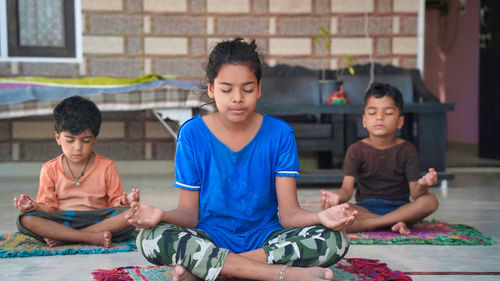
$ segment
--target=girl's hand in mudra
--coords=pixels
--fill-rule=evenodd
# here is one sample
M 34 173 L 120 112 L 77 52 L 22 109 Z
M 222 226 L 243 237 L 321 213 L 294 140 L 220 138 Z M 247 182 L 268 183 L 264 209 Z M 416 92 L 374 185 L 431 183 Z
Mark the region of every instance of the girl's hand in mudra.
M 154 226 L 158 224 L 161 220 L 164 212 L 160 209 L 149 205 L 144 203 L 137 202 L 133 202 L 129 213 L 125 215 L 125 219 L 126 218 L 130 224 L 138 228 L 149 228 Z
M 343 230 L 353 223 L 354 220 L 358 213 L 358 211 L 353 209 L 352 203 L 344 203 L 342 204 L 333 206 L 322 211 L 318 213 L 319 218 L 322 225 L 336 231 Z

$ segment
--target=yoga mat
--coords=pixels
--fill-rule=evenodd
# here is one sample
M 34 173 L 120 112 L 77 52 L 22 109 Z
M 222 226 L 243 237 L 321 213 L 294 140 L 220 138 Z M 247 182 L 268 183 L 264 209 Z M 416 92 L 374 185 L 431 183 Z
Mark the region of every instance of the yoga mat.
M 338 263 L 330 267 L 334 273 L 334 278 L 331 280 L 346 280 L 359 281 L 363 280 L 390 281 L 408 281 L 412 279 L 400 271 L 390 269 L 386 264 L 379 261 L 371 259 L 349 258 L 345 258 Z M 120 267 L 109 270 L 101 269 L 92 272 L 94 279 L 100 281 L 135 281 L 172 280 L 171 268 L 164 266 L 153 266 L 145 267 L 129 266 L 127 267 Z M 216 280 L 223 281 L 238 281 L 243 280 L 227 276 L 219 276 Z
M 411 244 L 430 245 L 461 245 L 475 246 L 482 245 L 484 246 L 496 244 L 495 240 L 482 234 L 479 230 L 471 226 L 463 224 L 451 224 L 434 220 L 432 221 L 422 221 L 411 227 L 411 234 L 405 235 L 389 231 L 381 231 L 352 233 L 348 234 L 352 245 L 407 245 Z
M 121 252 L 128 252 L 136 249 L 135 238 L 133 237 L 129 240 L 118 243 L 113 243 L 111 248 L 106 248 L 101 246 L 77 244 L 62 245 L 55 247 L 48 247 L 45 243 L 26 235 L 16 232 L 14 233 L 4 234 L 0 234 L 0 258 L 26 257 L 39 256 L 66 255 L 98 254 L 103 254 Z

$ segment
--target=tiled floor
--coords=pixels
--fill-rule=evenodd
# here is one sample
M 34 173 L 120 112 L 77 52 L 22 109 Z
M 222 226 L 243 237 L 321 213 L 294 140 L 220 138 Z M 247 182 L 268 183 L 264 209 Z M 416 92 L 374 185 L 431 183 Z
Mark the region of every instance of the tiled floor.
M 494 272 L 500 272 L 500 243 L 492 246 L 352 246 L 347 257 L 367 258 L 378 259 L 388 264 L 391 268 L 424 275 L 412 275 L 413 280 L 500 280 L 500 275 L 494 275 Z M 487 235 L 493 237 L 496 241 L 500 241 L 500 203 L 500 168 L 488 169 L 462 169 L 454 168 L 449 171 L 455 173 L 455 179 L 449 182 L 447 190 L 436 187 L 430 190 L 439 197 L 440 207 L 431 217 L 451 223 L 463 223 L 473 225 Z M 108 269 L 119 266 L 135 265 L 144 266 L 149 265 L 138 252 L 102 255 L 62 256 L 0 259 L 0 280 L 83 280 L 88 281 L 92 280 L 91 271 L 100 268 Z M 166 208 L 176 207 L 177 191 L 171 187 L 174 179 L 171 175 L 157 175 L 152 176 L 128 174 L 121 171 L 125 188 L 140 187 L 142 201 Z M 17 213 L 12 204 L 12 198 L 22 192 L 36 195 L 37 177 L 12 177 L 2 176 L 0 180 L 0 233 L 15 231 L 14 219 Z M 314 203 L 318 198 L 319 188 L 299 188 L 299 199 Z M 459 274 L 452 275 L 454 271 Z M 141 166 L 139 161 L 137 166 Z

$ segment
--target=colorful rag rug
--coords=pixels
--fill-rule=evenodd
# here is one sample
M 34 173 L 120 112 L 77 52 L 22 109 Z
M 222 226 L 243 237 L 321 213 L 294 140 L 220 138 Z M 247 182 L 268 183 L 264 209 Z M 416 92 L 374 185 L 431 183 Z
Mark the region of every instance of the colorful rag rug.
M 389 231 L 364 232 L 348 234 L 352 245 L 406 245 L 411 244 L 434 245 L 492 245 L 497 242 L 489 237 L 485 236 L 475 228 L 471 226 L 463 224 L 450 224 L 433 220 L 434 221 L 422 221 L 411 227 L 411 234 L 405 235 Z
M 391 269 L 384 263 L 379 262 L 378 260 L 354 258 L 345 258 L 338 263 L 330 267 L 334 273 L 334 280 L 347 280 L 354 281 L 361 280 L 388 281 L 390 280 L 399 281 L 413 280 L 400 271 L 395 271 Z M 156 266 L 142 267 L 131 266 L 127 267 L 121 267 L 109 270 L 100 269 L 92 272 L 94 279 L 100 281 L 142 281 L 165 280 L 172 280 L 171 268 L 164 266 Z M 219 276 L 216 280 L 223 281 L 240 281 L 241 279 L 225 276 Z
M 25 257 L 40 256 L 63 255 L 101 254 L 132 251 L 136 249 L 135 240 L 133 239 L 118 243 L 113 243 L 112 247 L 108 248 L 99 246 L 78 244 L 64 245 L 50 248 L 44 243 L 26 235 L 16 232 L 17 233 L 12 233 L 0 235 L 0 258 Z

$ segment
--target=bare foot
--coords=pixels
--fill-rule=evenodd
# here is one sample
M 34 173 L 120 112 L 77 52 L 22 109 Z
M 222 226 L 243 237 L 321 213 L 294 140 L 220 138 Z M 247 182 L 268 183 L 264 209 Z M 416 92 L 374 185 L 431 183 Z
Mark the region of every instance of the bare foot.
M 331 280 L 334 276 L 332 270 L 328 268 L 314 267 L 310 268 L 292 267 L 288 267 L 284 273 L 284 281 L 300 281 L 307 280 L 314 281 Z
M 403 235 L 407 235 L 411 233 L 410 229 L 407 226 L 405 222 L 399 222 L 397 223 L 391 227 L 391 230 L 394 232 L 398 232 Z
M 68 244 L 67 242 L 53 239 L 47 238 L 43 238 L 46 243 L 49 247 L 54 247 L 62 245 Z
M 173 281 L 193 281 L 200 280 L 199 278 L 191 273 L 182 266 L 178 265 L 176 265 L 173 269 L 172 271 L 173 275 Z
M 111 247 L 111 239 L 112 235 L 111 232 L 107 231 L 105 231 L 103 235 L 104 241 L 103 246 L 107 248 Z
M 112 236 L 111 232 L 107 231 L 103 231 L 105 232 L 89 232 L 89 238 L 87 242 L 90 244 L 95 245 L 103 246 L 103 247 L 107 248 L 111 247 L 111 240 Z

